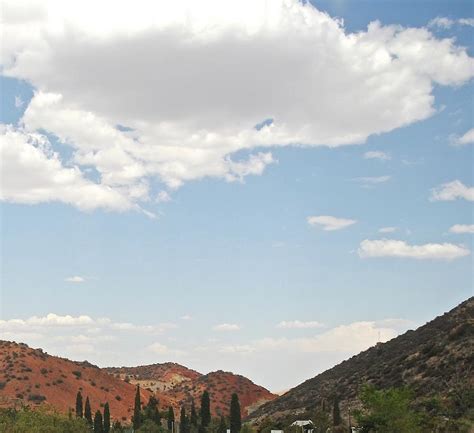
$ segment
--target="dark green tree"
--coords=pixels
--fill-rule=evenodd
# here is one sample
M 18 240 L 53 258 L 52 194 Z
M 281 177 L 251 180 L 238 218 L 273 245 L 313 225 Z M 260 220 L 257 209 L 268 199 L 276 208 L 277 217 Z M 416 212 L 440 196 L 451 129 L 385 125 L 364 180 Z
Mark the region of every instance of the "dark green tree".
M 161 427 L 156 424 L 156 423 L 149 419 L 144 419 L 141 426 L 138 430 L 134 431 L 137 433 L 162 433 L 163 431 Z
M 181 407 L 180 418 L 179 433 L 189 433 L 188 423 L 188 419 L 186 415 L 186 412 L 184 406 Z
M 198 418 L 195 405 L 194 399 L 193 398 L 192 402 L 190 420 L 190 422 L 192 426 L 197 427 L 198 425 Z
M 208 392 L 207 390 L 203 392 L 201 399 L 200 415 L 201 419 L 201 424 L 203 427 L 207 427 L 210 423 L 211 419 L 210 404 L 210 397 Z
M 158 401 L 153 395 L 151 396 L 150 396 L 149 400 L 145 408 L 144 419 L 148 419 L 152 421 L 157 425 L 161 425 L 161 419 L 158 407 Z
M 338 426 L 342 424 L 342 419 L 341 417 L 339 405 L 339 401 L 337 397 L 334 399 L 333 406 L 333 426 Z
M 110 431 L 111 426 L 110 417 L 110 409 L 109 404 L 107 401 L 104 406 L 103 421 L 103 432 L 105 433 L 109 433 Z
M 84 410 L 84 417 L 89 425 L 92 426 L 92 413 L 89 398 L 88 396 L 86 399 Z
M 227 427 L 226 422 L 224 416 L 221 416 L 220 418 L 220 422 L 217 431 L 217 433 L 227 433 Z
M 230 407 L 230 433 L 239 433 L 241 429 L 242 425 L 241 418 L 241 410 L 238 395 L 235 393 L 232 395 Z
M 121 424 L 120 421 L 116 420 L 117 421 L 114 421 L 112 428 L 112 432 L 115 433 L 123 433 L 124 431 L 124 429 Z
M 139 385 L 137 385 L 134 406 L 134 411 L 132 421 L 134 430 L 138 430 L 140 428 L 141 422 L 141 404 L 140 389 Z
M 93 429 L 94 433 L 103 433 L 103 418 L 101 413 L 100 410 L 97 410 L 95 414 L 94 419 Z
M 79 390 L 76 396 L 76 408 L 75 413 L 76 411 L 76 416 L 82 418 L 83 416 L 83 400 L 82 395 L 80 391 Z
M 361 432 L 362 433 L 369 433 L 373 432 L 382 433 L 418 433 L 422 431 L 420 424 L 420 414 L 415 411 L 412 407 L 414 400 L 413 392 L 406 388 L 394 388 L 382 390 L 378 390 L 371 386 L 365 386 L 360 395 L 363 407 L 362 411 L 355 411 L 355 417 Z
M 174 428 L 175 417 L 173 407 L 170 406 L 168 409 L 167 422 L 167 426 L 169 431 L 172 431 Z

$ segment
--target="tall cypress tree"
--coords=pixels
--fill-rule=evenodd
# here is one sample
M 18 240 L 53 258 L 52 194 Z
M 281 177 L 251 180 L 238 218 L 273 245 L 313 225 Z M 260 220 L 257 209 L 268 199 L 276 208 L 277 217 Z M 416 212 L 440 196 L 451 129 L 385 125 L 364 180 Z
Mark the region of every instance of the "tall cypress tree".
M 134 412 L 132 420 L 134 430 L 136 430 L 140 428 L 141 424 L 141 407 L 140 388 L 137 384 L 136 391 L 134 407 Z
M 76 396 L 76 411 L 75 409 L 76 415 L 77 417 L 82 418 L 83 416 L 83 400 L 82 395 L 80 391 L 79 390 Z
M 156 425 L 161 425 L 161 419 L 160 414 L 158 408 L 158 401 L 153 395 L 151 396 L 150 396 L 149 400 L 145 408 L 145 414 L 144 418 L 153 421 Z
M 207 427 L 210 423 L 211 419 L 210 404 L 210 397 L 208 392 L 207 390 L 203 392 L 201 399 L 200 415 L 201 417 L 201 424 L 203 427 Z
M 170 406 L 168 410 L 167 421 L 168 430 L 171 431 L 174 429 L 174 425 L 175 419 L 174 411 L 172 406 Z
M 94 417 L 94 425 L 93 429 L 94 433 L 103 433 L 103 418 L 101 413 L 100 410 L 97 410 Z
M 221 416 L 219 425 L 217 431 L 217 433 L 227 433 L 227 427 L 226 422 L 224 416 Z
M 89 398 L 88 396 L 86 399 L 84 410 L 84 417 L 89 425 L 92 426 L 92 413 Z
M 179 433 L 188 433 L 188 420 L 186 414 L 186 412 L 184 406 L 182 406 L 181 409 L 180 416 L 180 420 Z
M 230 408 L 230 433 L 240 433 L 242 425 L 241 418 L 241 410 L 238 395 L 236 393 L 232 394 Z
M 342 420 L 340 412 L 339 403 L 339 401 L 337 397 L 334 399 L 333 408 L 333 426 L 338 426 L 342 424 Z
M 106 402 L 104 407 L 103 422 L 103 432 L 105 433 L 109 433 L 110 431 L 111 426 L 110 419 L 110 411 L 109 404 L 110 403 Z
M 190 422 L 192 426 L 197 427 L 198 425 L 198 418 L 195 405 L 194 399 L 193 398 L 192 402 L 190 420 Z

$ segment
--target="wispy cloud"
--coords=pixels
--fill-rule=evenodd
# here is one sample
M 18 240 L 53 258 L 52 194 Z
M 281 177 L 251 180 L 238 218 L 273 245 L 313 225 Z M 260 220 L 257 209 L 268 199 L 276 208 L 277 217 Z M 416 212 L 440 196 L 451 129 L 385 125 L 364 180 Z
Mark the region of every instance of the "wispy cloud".
M 389 226 L 391 227 L 383 227 L 378 230 L 379 233 L 392 233 L 398 230 L 398 228 L 397 227 L 393 227 Z
M 469 224 L 471 225 L 465 224 L 457 224 L 450 227 L 449 232 L 457 234 L 470 234 L 474 233 L 474 224 Z
M 171 197 L 167 191 L 166 191 L 163 190 L 158 193 L 156 198 L 156 202 L 161 203 L 163 203 L 171 201 Z
M 419 245 L 409 245 L 404 241 L 388 239 L 380 240 L 363 240 L 360 244 L 358 253 L 361 258 L 376 258 L 385 257 L 406 258 L 422 260 L 430 259 L 435 260 L 451 260 L 469 255 L 470 250 L 461 245 L 457 245 L 449 243 L 430 243 Z
M 454 135 L 450 137 L 450 143 L 455 146 L 463 146 L 465 145 L 474 143 L 474 128 L 472 128 L 465 133 L 461 136 Z
M 64 280 L 67 282 L 74 283 L 81 283 L 85 282 L 85 278 L 80 276 L 70 276 L 72 277 L 68 277 Z
M 358 222 L 355 220 L 343 218 L 339 218 L 332 216 L 324 215 L 319 216 L 311 216 L 307 218 L 308 224 L 312 226 L 317 226 L 321 227 L 325 231 L 331 231 L 340 230 L 348 227 Z
M 155 354 L 171 356 L 177 356 L 185 354 L 185 352 L 181 350 L 171 348 L 166 345 L 159 342 L 155 342 L 147 346 L 147 350 Z
M 452 19 L 448 17 L 438 16 L 430 21 L 427 26 L 431 28 L 436 28 L 445 30 L 449 29 L 455 25 L 468 26 L 474 26 L 474 19 L 470 18 Z
M 364 153 L 364 159 L 376 159 L 384 161 L 389 160 L 391 160 L 391 155 L 386 152 L 380 151 L 369 151 Z
M 386 175 L 382 176 L 378 176 L 372 177 L 371 176 L 367 177 L 358 177 L 353 179 L 354 181 L 359 183 L 363 185 L 364 186 L 373 186 L 379 184 L 384 183 L 390 180 L 392 176 Z
M 309 329 L 318 328 L 325 327 L 323 326 L 325 325 L 320 322 L 316 321 L 306 321 L 295 320 L 291 321 L 284 321 L 280 322 L 277 326 L 277 328 L 284 329 Z
M 19 96 L 15 96 L 14 104 L 17 109 L 21 108 L 24 104 L 24 103 L 23 99 Z
M 213 327 L 213 330 L 221 332 L 230 332 L 237 331 L 241 329 L 240 325 L 235 324 L 223 323 L 224 324 L 219 324 Z
M 433 201 L 452 201 L 458 199 L 464 199 L 470 201 L 474 201 L 474 187 L 469 187 L 465 185 L 459 180 L 456 180 L 443 184 L 433 189 L 432 188 L 430 200 Z

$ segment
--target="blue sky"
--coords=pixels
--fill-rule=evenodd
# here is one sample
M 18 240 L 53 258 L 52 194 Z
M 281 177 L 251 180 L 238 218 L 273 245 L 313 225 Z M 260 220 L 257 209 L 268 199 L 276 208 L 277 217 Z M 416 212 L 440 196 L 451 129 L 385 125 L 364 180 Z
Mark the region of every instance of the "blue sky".
M 393 24 L 421 28 L 432 33 L 432 39 L 456 38 L 453 47 L 465 47 L 465 59 L 456 51 L 426 47 L 428 59 L 446 56 L 446 62 L 420 73 L 424 65 L 410 58 L 404 66 L 416 79 L 407 83 L 429 87 L 420 98 L 432 96 L 431 111 L 410 111 L 411 118 L 397 106 L 377 107 L 373 111 L 368 101 L 367 118 L 350 118 L 365 101 L 348 99 L 335 87 L 330 96 L 315 93 L 308 103 L 311 125 L 319 109 L 330 111 L 340 98 L 349 114 L 303 136 L 298 120 L 307 115 L 299 111 L 298 98 L 288 95 L 288 108 L 267 105 L 276 114 L 275 129 L 283 119 L 283 129 L 270 138 L 252 138 L 236 147 L 232 144 L 201 164 L 202 155 L 192 152 L 195 141 L 180 147 L 166 162 L 151 159 L 151 148 L 135 157 L 128 173 L 143 170 L 148 174 L 133 177 L 133 183 L 118 168 L 124 162 L 91 158 L 89 132 L 100 138 L 103 130 L 92 130 L 87 113 L 112 125 L 130 126 L 124 148 L 134 142 L 138 148 L 170 138 L 162 132 L 155 134 L 155 108 L 147 107 L 147 97 L 154 91 L 166 98 L 160 83 L 142 94 L 134 66 L 126 61 L 121 72 L 125 105 L 129 91 L 141 96 L 135 102 L 140 107 L 114 107 L 100 90 L 103 66 L 94 62 L 95 41 L 84 46 L 69 40 L 73 60 L 61 57 L 68 32 L 55 34 L 48 51 L 35 39 L 30 58 L 21 57 L 21 44 L 10 43 L 2 69 L 1 119 L 5 143 L 33 143 L 51 160 L 51 152 L 62 162 L 52 181 L 45 183 L 47 192 L 34 190 L 45 176 L 38 165 L 25 166 L 12 157 L 11 170 L 3 173 L 0 337 L 47 348 L 49 352 L 102 365 L 177 361 L 205 372 L 220 368 L 247 375 L 272 390 L 288 388 L 381 339 L 382 341 L 454 307 L 473 293 L 472 247 L 473 146 L 465 134 L 473 128 L 473 24 L 461 24 L 460 19 L 473 19 L 472 2 L 322 1 L 313 3 L 318 10 L 344 19 L 344 35 L 366 31 L 369 23 L 378 19 L 382 27 Z M 210 94 L 209 107 L 189 90 L 190 102 L 207 114 L 183 119 L 176 112 L 159 107 L 159 115 L 166 117 L 180 143 L 206 129 L 223 141 L 253 132 L 232 130 L 259 101 L 250 100 L 247 112 L 240 96 L 229 91 L 229 104 Z M 85 67 L 77 71 L 77 80 L 68 76 L 68 62 L 73 64 L 76 50 Z M 81 93 L 75 86 L 90 79 L 87 69 L 97 67 L 97 90 L 93 82 Z M 308 222 L 310 217 L 336 217 L 336 229 Z M 234 66 L 236 78 L 254 65 L 238 62 Z M 267 78 L 278 94 L 287 81 Z M 101 42 L 113 49 L 116 28 Z M 396 37 L 375 41 L 390 51 Z M 36 62 L 48 55 L 54 72 Z M 387 75 L 381 84 L 390 87 L 399 74 Z M 308 21 L 309 31 L 317 30 L 318 15 Z M 21 25 L 12 22 L 10 35 L 21 34 Z M 79 19 L 76 30 L 95 34 Z M 399 99 L 419 98 L 418 87 Z M 403 245 L 373 244 L 374 241 L 402 241 Z M 84 187 L 87 181 L 102 186 L 105 190 Z M 75 178 L 62 189 L 61 179 L 68 176 Z M 51 103 L 47 95 L 60 94 L 62 99 Z M 187 62 L 198 62 L 190 49 Z M 325 51 L 332 48 L 329 36 L 325 41 Z M 352 141 L 343 134 L 362 134 Z M 377 129 L 386 120 L 388 132 Z M 386 109 L 390 120 L 377 115 Z M 291 54 L 285 61 L 294 70 Z M 367 239 L 372 253 L 362 247 Z M 239 55 L 239 46 L 227 45 Z M 312 76 L 305 85 L 312 91 Z M 446 184 L 459 181 L 446 192 Z

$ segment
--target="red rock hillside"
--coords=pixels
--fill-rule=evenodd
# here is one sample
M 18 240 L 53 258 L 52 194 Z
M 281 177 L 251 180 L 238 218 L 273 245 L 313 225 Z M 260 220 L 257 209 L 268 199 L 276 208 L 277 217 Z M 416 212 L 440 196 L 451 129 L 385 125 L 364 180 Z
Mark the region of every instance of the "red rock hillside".
M 230 402 L 232 394 L 237 392 L 240 402 L 243 416 L 247 415 L 264 403 L 277 397 L 264 388 L 255 384 L 245 377 L 228 372 L 220 371 L 216 371 L 206 375 L 202 375 L 194 380 L 189 381 L 185 381 L 163 393 L 163 394 L 172 398 L 180 404 L 190 406 L 193 398 L 198 406 L 202 394 L 206 389 L 209 392 L 211 401 L 211 411 L 214 417 L 221 414 L 228 415 Z
M 167 362 L 167 363 L 149 365 L 134 367 L 106 368 L 104 370 L 118 378 L 128 381 L 133 384 L 138 384 L 142 387 L 154 391 L 161 392 L 166 391 L 184 382 L 195 380 L 202 374 L 176 363 Z
M 24 344 L 20 344 L 0 340 L 0 406 L 15 406 L 26 404 L 34 407 L 40 404 L 50 404 L 60 411 L 66 412 L 70 409 L 74 410 L 76 395 L 80 389 L 84 400 L 89 397 L 93 413 L 102 405 L 109 402 L 112 419 L 130 420 L 133 410 L 135 391 L 135 386 L 112 376 L 95 366 L 86 362 L 80 363 L 61 358 L 48 355 L 40 349 L 33 349 Z M 142 401 L 147 401 L 150 395 L 149 391 L 142 389 Z

